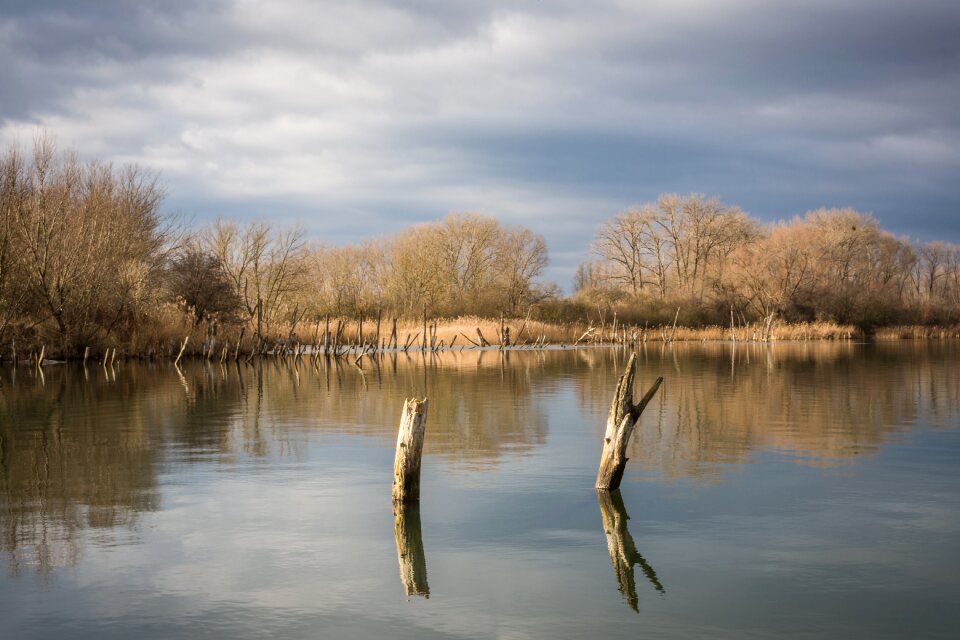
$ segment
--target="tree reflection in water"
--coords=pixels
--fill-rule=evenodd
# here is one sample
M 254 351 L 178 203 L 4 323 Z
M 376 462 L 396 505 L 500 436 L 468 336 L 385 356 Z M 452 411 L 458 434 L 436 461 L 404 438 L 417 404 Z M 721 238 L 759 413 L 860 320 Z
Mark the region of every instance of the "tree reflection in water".
M 469 351 L 434 354 L 384 354 L 379 360 L 363 359 L 364 372 L 350 363 L 273 360 L 225 365 L 188 361 L 177 371 L 168 363 L 119 362 L 115 367 L 48 366 L 43 380 L 31 367 L 0 367 L 0 547 L 15 574 L 31 568 L 42 573 L 77 563 L 86 540 L 137 535 L 141 514 L 161 509 L 162 473 L 176 473 L 198 464 L 227 465 L 250 459 L 268 463 L 300 459 L 325 436 L 357 438 L 391 450 L 395 441 L 398 410 L 405 398 L 430 391 L 431 424 L 423 455 L 446 464 L 446 474 L 484 473 L 544 449 L 551 429 L 574 429 L 595 447 L 567 463 L 567 473 L 583 474 L 585 487 L 591 485 L 611 395 L 629 354 L 621 348 L 513 352 Z M 777 451 L 805 464 L 836 465 L 876 451 L 895 434 L 918 422 L 934 427 L 952 427 L 960 401 L 960 368 L 955 367 L 958 345 L 947 342 L 860 345 L 845 343 L 643 345 L 638 356 L 638 377 L 647 380 L 664 373 L 669 382 L 646 410 L 629 446 L 630 474 L 711 482 L 733 465 L 750 463 L 757 450 Z M 606 531 L 620 531 L 615 499 L 601 506 Z M 398 534 L 419 529 L 409 516 L 397 519 Z M 627 537 L 612 548 L 628 549 Z
M 608 551 L 618 583 L 618 587 L 631 609 L 638 612 L 638 597 L 634 572 L 634 566 L 639 565 L 644 575 L 656 591 L 665 594 L 665 590 L 654 569 L 637 550 L 634 540 L 627 526 L 628 516 L 626 512 L 620 490 L 597 490 L 603 528 L 607 541 Z

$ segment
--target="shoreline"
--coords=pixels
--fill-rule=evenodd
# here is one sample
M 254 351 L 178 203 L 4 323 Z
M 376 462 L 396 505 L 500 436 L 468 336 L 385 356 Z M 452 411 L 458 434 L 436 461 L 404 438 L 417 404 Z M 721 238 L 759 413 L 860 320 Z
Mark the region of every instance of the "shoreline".
M 248 361 L 258 358 L 350 359 L 357 362 L 368 356 L 395 354 L 420 354 L 459 351 L 473 352 L 550 350 L 617 347 L 633 349 L 648 345 L 680 343 L 737 344 L 792 344 L 816 342 L 845 342 L 853 344 L 923 340 L 960 340 L 960 326 L 895 326 L 879 328 L 869 333 L 852 326 L 829 323 L 774 324 L 766 327 L 758 323 L 733 328 L 712 326 L 698 328 L 660 325 L 653 327 L 592 325 L 586 322 L 563 325 L 527 320 L 498 320 L 469 317 L 448 320 L 438 319 L 426 323 L 398 322 L 396 334 L 388 337 L 364 332 L 358 320 L 339 320 L 339 332 L 315 332 L 304 342 L 293 330 L 284 338 L 242 339 L 242 332 L 233 327 L 224 330 L 221 337 L 204 337 L 205 328 L 197 327 L 189 334 L 186 348 L 182 340 L 160 339 L 151 342 L 148 349 L 134 350 L 121 345 L 89 349 L 88 356 L 60 354 L 43 346 L 0 358 L 0 363 L 36 366 L 39 351 L 42 366 L 79 361 L 105 365 L 120 359 L 150 360 L 201 359 L 213 362 Z M 423 326 L 427 327 L 427 342 L 423 338 Z M 352 323 L 355 329 L 348 331 L 344 328 Z M 519 336 L 519 341 L 509 339 L 511 335 Z

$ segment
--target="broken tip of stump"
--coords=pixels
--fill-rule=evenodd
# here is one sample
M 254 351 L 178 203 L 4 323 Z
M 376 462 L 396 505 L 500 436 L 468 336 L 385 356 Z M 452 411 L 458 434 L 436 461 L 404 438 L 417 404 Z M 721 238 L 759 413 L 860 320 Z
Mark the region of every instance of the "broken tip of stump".
M 624 373 L 619 379 L 608 417 L 595 489 L 612 490 L 619 487 L 627 460 L 626 451 L 630 437 L 643 411 L 663 382 L 663 378 L 659 376 L 638 404 L 633 404 L 633 387 L 636 370 L 636 353 L 632 353 Z

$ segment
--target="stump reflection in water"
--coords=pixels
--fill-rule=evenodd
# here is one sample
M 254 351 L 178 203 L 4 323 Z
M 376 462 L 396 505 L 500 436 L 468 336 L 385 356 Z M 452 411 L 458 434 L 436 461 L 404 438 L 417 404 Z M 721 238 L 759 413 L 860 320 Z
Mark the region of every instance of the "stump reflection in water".
M 634 611 L 638 611 L 638 600 L 634 572 L 634 565 L 639 565 L 646 578 L 659 593 L 666 593 L 654 570 L 637 550 L 633 539 L 627 527 L 628 516 L 619 490 L 609 491 L 598 489 L 597 493 L 601 514 L 603 527 L 607 541 L 608 549 L 620 590 L 629 605 Z
M 393 506 L 395 521 L 395 533 L 400 574 L 407 595 L 420 595 L 429 598 L 429 589 L 427 579 L 426 560 L 423 546 L 420 513 L 420 509 L 418 503 L 410 503 L 394 502 Z

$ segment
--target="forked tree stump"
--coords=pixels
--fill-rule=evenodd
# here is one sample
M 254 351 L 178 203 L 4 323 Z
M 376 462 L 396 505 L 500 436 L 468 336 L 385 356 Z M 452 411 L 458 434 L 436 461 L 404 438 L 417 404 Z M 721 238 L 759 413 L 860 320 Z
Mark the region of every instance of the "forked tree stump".
M 427 399 L 420 400 L 412 398 L 405 401 L 397 439 L 392 492 L 393 502 L 419 502 L 421 460 L 428 405 Z
M 643 397 L 639 404 L 633 404 L 633 387 L 636 370 L 636 353 L 630 357 L 624 374 L 619 379 L 614 398 L 608 415 L 603 446 L 595 489 L 611 490 L 619 488 L 627 460 L 626 451 L 630 438 L 641 414 L 662 383 L 664 378 L 659 377 Z

